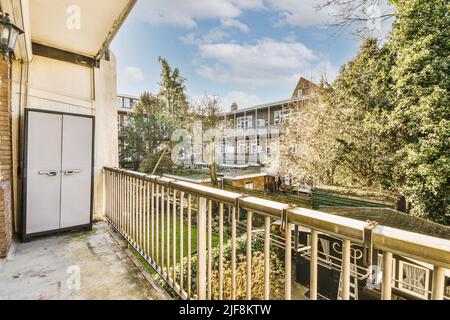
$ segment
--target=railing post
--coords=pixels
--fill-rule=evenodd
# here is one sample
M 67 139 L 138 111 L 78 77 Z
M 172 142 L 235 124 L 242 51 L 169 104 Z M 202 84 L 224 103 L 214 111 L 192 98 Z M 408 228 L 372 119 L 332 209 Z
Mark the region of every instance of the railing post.
M 292 257 L 292 225 L 291 223 L 287 223 L 285 233 L 285 300 L 291 300 L 291 284 L 292 278 L 291 280 L 292 275 L 291 271 Z
M 432 300 L 443 300 L 444 296 L 444 291 L 445 273 L 445 269 L 441 267 L 437 266 L 434 266 L 432 286 Z
M 182 293 L 184 289 L 184 205 L 185 193 L 181 191 L 180 198 L 180 203 L 179 207 L 180 207 L 179 238 L 179 263 L 180 277 L 179 281 L 180 291 Z
M 351 242 L 348 240 L 343 240 L 343 245 L 342 266 L 342 299 L 345 300 L 349 300 L 350 298 L 350 282 L 351 252 Z
M 317 300 L 317 291 L 318 269 L 318 232 L 312 229 L 311 234 L 311 252 L 310 279 L 310 299 L 313 300 Z
M 265 220 L 265 228 L 264 249 L 264 300 L 269 300 L 270 298 L 270 232 L 271 222 L 270 217 L 266 217 Z
M 156 243 L 156 253 L 155 260 L 158 265 L 160 264 L 160 255 L 159 251 L 160 243 L 159 241 L 160 237 L 160 230 L 159 232 L 160 224 L 160 199 L 159 186 L 157 183 L 155 187 L 156 189 L 156 194 L 155 198 L 156 202 L 155 203 L 156 207 L 155 211 L 156 219 L 156 231 L 155 235 Z
M 151 205 L 151 253 L 152 261 L 155 262 L 155 184 L 151 182 L 151 193 L 150 197 Z
M 236 300 L 236 281 L 237 263 L 236 258 L 237 244 L 237 229 L 236 214 L 237 210 L 235 206 L 232 209 L 232 238 L 231 242 L 232 246 L 231 267 L 231 300 Z
M 212 202 L 210 199 L 208 202 L 208 207 L 207 228 L 207 250 L 208 254 L 207 261 L 208 261 L 207 266 L 207 274 L 208 292 L 207 294 L 208 300 L 212 300 Z
M 107 193 L 106 195 L 107 190 L 107 186 L 106 179 L 107 173 L 104 167 L 102 170 L 102 207 L 103 215 L 107 217 L 108 217 L 107 210 L 106 202 L 107 198 Z
M 188 300 L 191 300 L 192 296 L 191 287 L 191 247 L 192 240 L 191 242 L 192 234 L 191 230 L 192 218 L 192 195 L 188 193 L 187 204 L 188 211 L 187 218 L 187 296 Z
M 387 251 L 383 252 L 383 261 L 382 282 L 382 300 L 391 300 L 392 298 L 392 260 L 393 254 Z
M 252 296 L 252 242 L 252 226 L 253 212 L 249 211 L 247 213 L 247 300 L 251 300 Z
M 191 280 L 191 269 L 192 271 L 191 258 L 192 234 L 191 230 L 192 220 L 192 195 L 188 194 L 187 204 L 188 208 L 187 225 L 187 248 L 188 246 L 187 253 L 187 258 L 188 262 L 187 269 L 187 288 L 188 300 L 192 300 L 192 296 L 191 287 L 192 287 Z
M 223 300 L 223 257 L 224 235 L 224 204 L 220 202 L 219 215 L 219 300 Z
M 197 260 L 198 265 L 197 272 L 197 290 L 198 300 L 206 300 L 207 289 L 206 268 L 206 246 L 207 238 L 206 240 L 207 224 L 207 200 L 204 198 L 199 198 L 197 224 L 198 224 L 197 239 Z

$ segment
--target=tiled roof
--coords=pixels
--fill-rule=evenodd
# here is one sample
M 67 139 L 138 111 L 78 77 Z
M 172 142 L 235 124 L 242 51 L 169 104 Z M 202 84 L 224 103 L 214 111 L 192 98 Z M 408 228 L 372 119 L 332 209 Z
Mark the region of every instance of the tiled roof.
M 321 208 L 320 211 L 321 211 L 337 215 L 362 221 L 375 221 L 384 226 L 395 228 L 407 231 L 445 239 L 450 239 L 450 227 L 445 226 L 391 209 L 375 208 L 365 208 L 343 207 L 331 207 L 327 208 Z

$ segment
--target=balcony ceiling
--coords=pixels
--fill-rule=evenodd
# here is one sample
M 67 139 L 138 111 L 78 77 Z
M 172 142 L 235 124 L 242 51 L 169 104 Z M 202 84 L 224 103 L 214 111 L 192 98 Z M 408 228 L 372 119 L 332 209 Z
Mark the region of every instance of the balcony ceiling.
M 52 0 L 30 0 L 29 5 L 31 40 L 36 43 L 91 57 L 98 58 L 102 54 L 135 3 L 136 0 Z M 69 29 L 67 25 L 67 20 L 72 16 L 67 9 L 77 5 L 80 9 L 80 28 Z

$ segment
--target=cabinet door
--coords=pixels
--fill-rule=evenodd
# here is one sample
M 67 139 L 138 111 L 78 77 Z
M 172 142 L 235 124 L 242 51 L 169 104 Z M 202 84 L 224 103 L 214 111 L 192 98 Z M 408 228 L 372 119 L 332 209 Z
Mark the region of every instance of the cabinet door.
M 27 165 L 26 172 L 27 178 L 26 201 L 26 234 L 32 234 L 57 230 L 60 226 L 60 204 L 61 164 L 62 142 L 61 138 L 62 126 L 62 116 L 60 115 L 30 111 L 27 120 Z
M 62 229 L 67 228 L 86 225 L 91 222 L 91 193 L 93 126 L 93 119 L 89 118 L 64 115 L 63 118 L 62 152 L 61 189 L 61 222 L 60 226 Z

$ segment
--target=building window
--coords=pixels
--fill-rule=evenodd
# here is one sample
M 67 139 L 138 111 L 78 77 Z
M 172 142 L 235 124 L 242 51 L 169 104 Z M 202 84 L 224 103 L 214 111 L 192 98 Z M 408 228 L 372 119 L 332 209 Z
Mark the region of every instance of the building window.
M 238 150 L 237 150 L 239 154 L 246 154 L 247 152 L 247 145 L 246 141 L 242 140 L 240 141 L 238 141 Z
M 241 117 L 237 119 L 237 127 L 240 129 L 245 129 L 252 128 L 253 126 L 253 120 L 252 116 L 247 116 L 245 117 Z
M 450 278 L 447 278 L 446 283 L 446 285 L 445 296 L 449 298 L 450 300 Z
M 268 126 L 268 121 L 264 119 L 258 119 L 257 122 L 258 128 L 264 128 Z
M 124 98 L 124 102 L 123 107 L 127 109 L 130 109 L 131 107 L 131 100 L 128 98 Z
M 230 154 L 234 154 L 235 152 L 235 146 L 234 142 L 230 141 L 228 141 L 227 140 L 226 145 L 225 153 Z
M 329 263 L 330 261 L 331 263 L 330 256 L 330 241 L 325 239 L 319 239 L 318 248 L 318 257 Z
M 398 288 L 403 291 L 420 298 L 428 299 L 429 277 L 429 270 L 425 268 L 402 261 L 400 261 L 399 268 L 399 284 Z
M 318 257 L 319 259 L 328 263 L 331 262 L 330 247 L 330 241 L 326 239 L 323 239 L 319 237 L 318 246 Z M 307 244 L 306 244 L 308 247 L 311 246 L 311 235 L 307 233 Z
M 122 108 L 123 106 L 123 99 L 122 97 L 118 97 L 117 100 L 117 104 L 118 108 Z
M 274 112 L 274 122 L 275 124 L 279 124 L 283 122 L 283 119 L 284 115 L 283 110 L 278 110 Z
M 245 189 L 252 190 L 254 189 L 254 183 L 252 182 L 246 182 L 245 185 Z
M 303 89 L 300 89 L 299 91 L 298 89 L 297 96 L 299 98 L 303 97 L 304 93 L 303 95 Z
M 250 141 L 250 153 L 253 154 L 257 154 L 258 152 L 258 140 L 256 139 Z
M 227 147 L 226 143 L 222 141 L 223 142 L 219 142 L 220 153 L 223 154 L 225 154 L 227 149 Z

